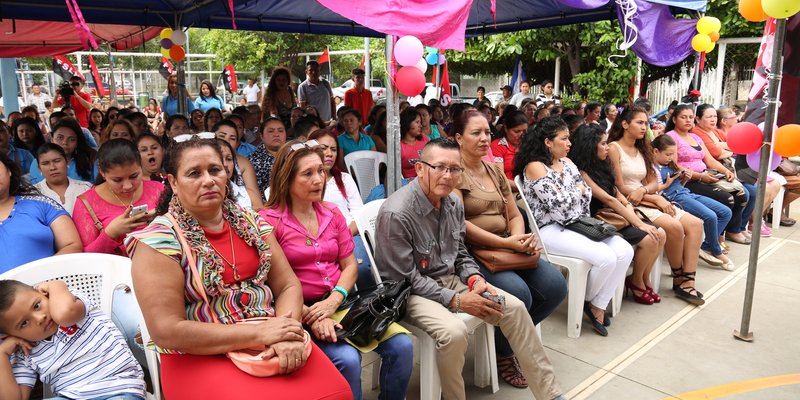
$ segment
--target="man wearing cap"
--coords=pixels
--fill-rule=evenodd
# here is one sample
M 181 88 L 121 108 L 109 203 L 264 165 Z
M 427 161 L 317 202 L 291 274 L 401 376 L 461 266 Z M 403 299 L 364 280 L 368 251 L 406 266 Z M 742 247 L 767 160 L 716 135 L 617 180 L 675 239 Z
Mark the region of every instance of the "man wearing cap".
M 503 101 L 509 103 L 512 97 L 512 90 L 511 86 L 507 85 L 506 85 L 501 88 L 503 97 Z
M 92 100 L 89 94 L 82 92 L 84 85 L 84 80 L 78 76 L 72 76 L 70 79 L 70 85 L 73 90 L 74 94 L 68 98 L 71 107 L 75 112 L 75 116 L 81 127 L 88 128 L 89 112 L 92 108 L 91 104 Z M 57 90 L 54 102 L 60 106 L 63 106 L 64 100 L 59 90 Z
M 344 99 L 344 105 L 350 107 L 354 108 L 360 112 L 362 116 L 368 116 L 374 104 L 371 91 L 365 88 L 365 70 L 358 68 L 352 69 L 352 78 L 354 85 L 352 88 L 345 92 Z

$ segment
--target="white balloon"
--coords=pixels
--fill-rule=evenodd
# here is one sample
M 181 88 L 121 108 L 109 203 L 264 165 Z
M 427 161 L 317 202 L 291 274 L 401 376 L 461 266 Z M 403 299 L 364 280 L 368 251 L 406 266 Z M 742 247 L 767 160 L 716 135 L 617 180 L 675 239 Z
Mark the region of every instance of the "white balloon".
M 170 39 L 174 44 L 183 46 L 186 43 L 187 37 L 186 33 L 179 29 L 180 30 L 175 30 L 172 34 Z
M 426 58 L 422 58 L 413 66 L 416 68 L 420 70 L 424 74 L 426 73 L 428 65 L 425 59 Z

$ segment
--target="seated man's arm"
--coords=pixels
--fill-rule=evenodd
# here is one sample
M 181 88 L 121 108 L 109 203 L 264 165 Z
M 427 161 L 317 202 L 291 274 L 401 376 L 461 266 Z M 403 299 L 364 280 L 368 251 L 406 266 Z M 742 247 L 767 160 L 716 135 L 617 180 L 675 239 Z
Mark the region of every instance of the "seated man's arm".
M 381 273 L 395 280 L 409 279 L 412 286 L 412 294 L 417 295 L 441 303 L 445 308 L 449 306 L 455 293 L 453 290 L 441 287 L 437 281 L 430 277 L 421 274 L 415 262 L 414 255 L 414 238 L 408 221 L 391 211 L 381 212 L 378 216 L 376 222 L 375 252 L 377 265 Z

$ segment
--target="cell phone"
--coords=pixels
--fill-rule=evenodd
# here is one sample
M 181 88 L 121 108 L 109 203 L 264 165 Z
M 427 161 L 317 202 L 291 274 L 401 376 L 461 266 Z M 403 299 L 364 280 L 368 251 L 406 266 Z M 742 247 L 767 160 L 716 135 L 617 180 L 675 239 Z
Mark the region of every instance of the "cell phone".
M 483 297 L 489 300 L 499 304 L 501 305 L 501 310 L 505 310 L 505 297 L 502 295 L 493 295 L 487 291 L 485 291 L 480 295 Z
M 148 204 L 144 204 L 142 205 L 134 206 L 131 211 L 129 215 L 131 216 L 129 217 L 136 217 L 147 212 L 148 208 Z
M 677 171 L 673 173 L 668 177 L 673 178 L 681 174 L 683 172 L 681 171 Z

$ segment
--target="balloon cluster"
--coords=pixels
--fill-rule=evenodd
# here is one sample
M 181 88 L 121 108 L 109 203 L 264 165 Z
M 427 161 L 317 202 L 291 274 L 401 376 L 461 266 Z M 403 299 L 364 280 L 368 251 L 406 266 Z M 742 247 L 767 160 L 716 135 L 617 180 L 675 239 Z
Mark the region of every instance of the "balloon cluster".
M 704 16 L 698 20 L 696 27 L 697 27 L 698 34 L 694 36 L 691 43 L 694 50 L 701 53 L 708 53 L 714 50 L 716 42 L 719 40 L 720 36 L 719 31 L 721 27 L 721 23 L 720 20 L 714 17 Z
M 759 171 L 760 151 L 764 138 L 763 130 L 765 124 L 756 125 L 749 122 L 741 122 L 731 127 L 727 135 L 727 143 L 731 150 L 738 154 L 745 154 L 748 166 L 755 171 Z M 774 139 L 770 170 L 773 170 L 778 167 L 782 157 L 791 157 L 800 155 L 800 125 L 794 124 L 789 124 L 776 128 Z
M 764 21 L 769 17 L 781 19 L 790 17 L 800 11 L 800 1 L 794 0 L 740 0 L 738 6 L 739 13 L 745 19 L 751 22 L 760 22 Z
M 182 61 L 185 57 L 185 51 L 181 46 L 186 43 L 187 37 L 186 33 L 179 29 L 174 31 L 170 28 L 166 28 L 161 31 L 160 36 L 161 53 L 164 57 L 169 58 L 177 62 Z
M 425 87 L 426 80 L 424 75 L 427 69 L 427 65 L 426 61 L 423 57 L 424 51 L 424 47 L 419 39 L 414 36 L 409 35 L 401 37 L 395 44 L 394 49 L 394 60 L 403 67 L 399 69 L 395 77 L 395 82 L 399 91 L 405 95 L 411 97 L 420 94 Z

